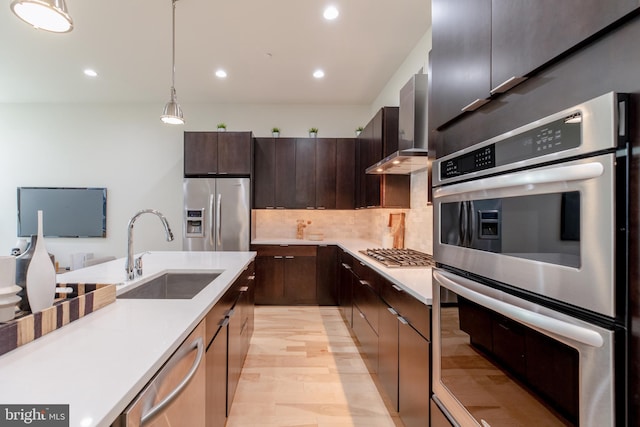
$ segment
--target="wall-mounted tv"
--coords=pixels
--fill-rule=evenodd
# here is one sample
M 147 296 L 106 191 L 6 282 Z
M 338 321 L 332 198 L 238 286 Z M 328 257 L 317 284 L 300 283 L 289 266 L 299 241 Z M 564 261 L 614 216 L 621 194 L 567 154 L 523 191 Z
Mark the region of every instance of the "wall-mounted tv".
M 37 210 L 43 210 L 43 234 L 47 237 L 106 237 L 106 188 L 32 187 L 17 187 L 17 204 L 18 220 L 17 227 L 18 237 L 27 237 L 37 233 Z

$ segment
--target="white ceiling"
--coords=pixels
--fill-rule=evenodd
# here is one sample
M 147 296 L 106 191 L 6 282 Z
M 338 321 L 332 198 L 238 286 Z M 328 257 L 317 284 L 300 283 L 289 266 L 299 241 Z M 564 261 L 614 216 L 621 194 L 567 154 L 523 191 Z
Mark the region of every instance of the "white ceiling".
M 176 89 L 179 103 L 251 103 L 370 104 L 430 26 L 430 0 L 178 0 L 176 7 Z M 0 102 L 158 102 L 163 104 L 168 101 L 171 82 L 171 0 L 67 0 L 68 9 L 74 20 L 74 31 L 64 34 L 55 34 L 33 29 L 13 15 L 6 0 L 0 16 Z M 341 11 L 336 21 L 326 21 L 322 16 L 323 8 L 334 3 Z M 93 67 L 100 75 L 92 80 L 83 74 L 83 68 Z M 312 72 L 317 68 L 324 69 L 326 76 L 321 80 L 313 79 Z M 227 71 L 228 77 L 221 81 L 213 73 L 220 67 Z

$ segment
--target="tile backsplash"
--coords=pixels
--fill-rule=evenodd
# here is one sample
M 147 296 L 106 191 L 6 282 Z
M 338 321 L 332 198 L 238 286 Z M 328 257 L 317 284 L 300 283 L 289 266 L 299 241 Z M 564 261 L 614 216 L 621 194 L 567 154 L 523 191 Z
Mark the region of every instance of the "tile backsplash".
M 292 239 L 296 237 L 296 221 L 301 219 L 307 221 L 311 221 L 304 230 L 305 236 L 309 233 L 323 233 L 326 240 L 344 238 L 358 238 L 370 240 L 381 246 L 383 235 L 386 231 L 390 213 L 405 212 L 405 247 L 432 254 L 433 241 L 432 236 L 432 206 L 427 204 L 427 170 L 411 174 L 411 209 L 376 209 L 340 210 L 254 210 L 254 237 L 263 239 L 276 238 L 283 238 Z

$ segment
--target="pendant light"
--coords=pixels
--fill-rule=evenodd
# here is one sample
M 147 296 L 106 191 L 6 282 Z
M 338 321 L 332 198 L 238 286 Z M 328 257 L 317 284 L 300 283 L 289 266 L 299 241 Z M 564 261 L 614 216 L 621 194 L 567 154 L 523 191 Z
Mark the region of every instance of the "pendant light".
M 181 108 L 177 102 L 175 87 L 175 7 L 177 0 L 172 0 L 173 17 L 172 24 L 172 83 L 170 95 L 170 101 L 165 106 L 161 118 L 164 123 L 171 124 L 184 124 L 183 114 Z
M 73 21 L 67 10 L 65 0 L 13 0 L 10 7 L 14 14 L 24 21 L 38 29 L 59 33 L 70 32 L 73 28 Z

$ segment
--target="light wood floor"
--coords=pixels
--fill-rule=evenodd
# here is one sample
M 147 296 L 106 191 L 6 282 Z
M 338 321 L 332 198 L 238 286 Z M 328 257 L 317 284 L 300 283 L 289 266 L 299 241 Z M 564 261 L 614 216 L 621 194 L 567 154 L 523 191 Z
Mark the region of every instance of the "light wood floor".
M 345 427 L 349 426 L 368 427 L 392 427 L 403 426 L 396 413 L 391 415 L 364 363 L 342 319 L 338 307 L 276 307 L 258 306 L 255 310 L 255 331 L 227 423 L 227 427 Z

